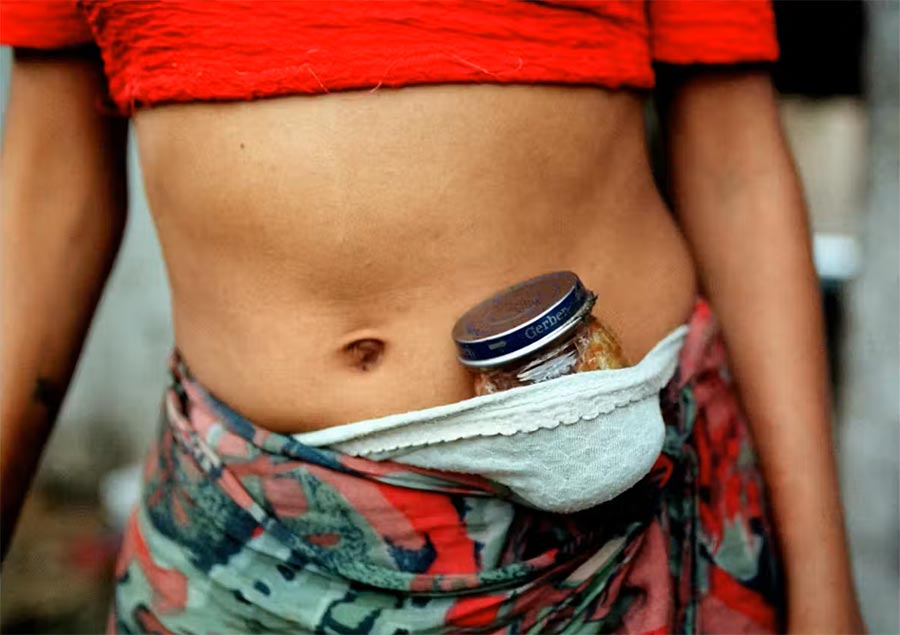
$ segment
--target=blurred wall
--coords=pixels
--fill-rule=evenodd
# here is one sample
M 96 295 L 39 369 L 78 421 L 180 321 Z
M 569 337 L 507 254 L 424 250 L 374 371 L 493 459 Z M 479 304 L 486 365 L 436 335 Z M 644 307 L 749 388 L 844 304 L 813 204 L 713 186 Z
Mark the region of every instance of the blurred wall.
M 853 562 L 862 607 L 871 633 L 900 633 L 897 602 L 900 595 L 900 489 L 898 478 L 900 438 L 900 415 L 898 409 L 900 382 L 900 189 L 897 178 L 900 173 L 900 44 L 900 4 L 893 2 L 868 2 L 870 28 L 866 85 L 870 126 L 866 207 L 860 223 L 862 261 L 859 275 L 849 290 L 847 336 L 842 350 L 846 368 L 845 398 L 840 414 L 839 457 Z

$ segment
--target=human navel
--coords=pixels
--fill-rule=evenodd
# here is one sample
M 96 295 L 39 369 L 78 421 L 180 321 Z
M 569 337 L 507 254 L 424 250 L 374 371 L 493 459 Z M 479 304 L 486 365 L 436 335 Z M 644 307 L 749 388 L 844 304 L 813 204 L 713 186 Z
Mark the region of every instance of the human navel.
M 374 369 L 383 360 L 386 343 L 382 340 L 374 338 L 361 338 L 353 341 L 344 346 L 342 351 L 345 358 L 351 367 L 358 369 L 364 372 Z

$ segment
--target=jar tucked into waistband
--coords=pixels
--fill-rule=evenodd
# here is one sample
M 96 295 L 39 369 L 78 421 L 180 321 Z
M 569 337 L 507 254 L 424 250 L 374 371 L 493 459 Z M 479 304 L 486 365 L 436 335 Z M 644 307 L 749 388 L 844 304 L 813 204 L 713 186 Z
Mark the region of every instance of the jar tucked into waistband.
M 576 274 L 570 271 L 559 271 L 538 276 L 504 289 L 467 311 L 455 324 L 452 335 L 459 352 L 458 360 L 473 372 L 476 396 L 524 385 L 533 384 L 576 372 L 621 368 L 631 365 L 611 329 L 590 313 L 598 296 L 585 288 Z

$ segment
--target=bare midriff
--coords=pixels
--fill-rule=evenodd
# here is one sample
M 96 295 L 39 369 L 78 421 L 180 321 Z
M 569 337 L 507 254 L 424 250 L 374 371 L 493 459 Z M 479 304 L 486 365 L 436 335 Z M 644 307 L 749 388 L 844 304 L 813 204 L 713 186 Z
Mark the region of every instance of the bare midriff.
M 695 271 L 685 242 L 653 183 L 645 143 L 642 95 L 623 91 L 545 86 L 437 85 L 398 89 L 284 97 L 237 103 L 178 104 L 139 111 L 134 118 L 147 195 L 158 232 L 171 285 L 176 345 L 197 381 L 257 425 L 283 432 L 299 432 L 459 401 L 474 396 L 472 377 L 458 362 L 450 333 L 455 320 L 474 304 L 506 286 L 548 271 L 572 269 L 598 297 L 593 313 L 615 330 L 629 359 L 637 362 L 661 338 L 688 319 L 696 294 Z

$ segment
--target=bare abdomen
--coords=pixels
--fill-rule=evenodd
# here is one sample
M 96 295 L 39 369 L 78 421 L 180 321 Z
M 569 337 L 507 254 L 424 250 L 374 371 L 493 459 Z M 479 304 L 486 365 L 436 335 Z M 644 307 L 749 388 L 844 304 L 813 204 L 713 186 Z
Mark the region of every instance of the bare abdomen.
M 500 288 L 546 271 L 572 269 L 599 297 L 594 313 L 615 329 L 629 358 L 639 360 L 659 338 L 686 319 L 696 294 L 693 267 L 682 238 L 654 188 L 643 147 L 642 103 L 637 96 L 594 89 L 481 85 L 408 88 L 402 90 L 273 99 L 248 103 L 177 105 L 140 112 L 135 120 L 148 194 L 172 285 L 176 341 L 194 375 L 218 396 L 258 424 L 283 431 L 306 430 L 456 401 L 474 395 L 471 378 L 456 360 L 450 330 L 461 312 Z

